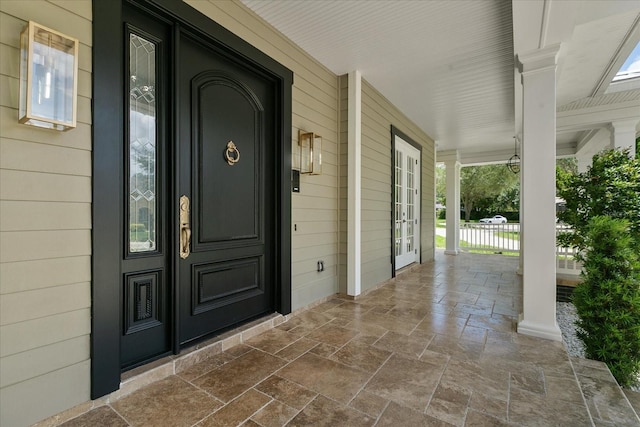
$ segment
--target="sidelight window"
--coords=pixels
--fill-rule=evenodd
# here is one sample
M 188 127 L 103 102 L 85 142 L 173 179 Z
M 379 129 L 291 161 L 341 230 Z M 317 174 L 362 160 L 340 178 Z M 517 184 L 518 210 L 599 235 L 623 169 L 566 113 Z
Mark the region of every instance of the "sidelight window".
M 157 251 L 157 217 L 158 213 L 157 192 L 157 163 L 158 156 L 156 131 L 157 127 L 156 84 L 156 44 L 136 34 L 129 34 L 129 115 L 128 119 L 129 141 L 128 147 L 129 153 L 128 161 L 129 229 L 129 253 Z

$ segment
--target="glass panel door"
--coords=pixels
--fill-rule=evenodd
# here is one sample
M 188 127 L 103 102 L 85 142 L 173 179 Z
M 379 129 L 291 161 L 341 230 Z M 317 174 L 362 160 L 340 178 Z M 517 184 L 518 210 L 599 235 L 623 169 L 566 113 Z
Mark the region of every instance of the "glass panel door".
M 395 142 L 396 146 L 394 164 L 395 193 L 394 208 L 394 243 L 396 270 L 420 260 L 420 226 L 419 222 L 420 196 L 419 174 L 420 168 L 420 151 L 396 136 Z

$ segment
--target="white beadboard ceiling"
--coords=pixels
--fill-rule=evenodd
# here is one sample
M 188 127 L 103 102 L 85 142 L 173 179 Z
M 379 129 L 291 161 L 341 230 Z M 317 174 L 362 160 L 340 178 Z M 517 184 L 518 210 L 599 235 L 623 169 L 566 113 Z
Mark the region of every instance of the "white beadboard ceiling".
M 544 1 L 466 0 L 240 0 L 248 7 L 337 75 L 359 70 L 362 76 L 435 140 L 439 151 L 457 149 L 463 153 L 504 151 L 512 154 L 516 112 L 514 72 L 515 60 L 514 34 L 523 46 L 545 39 L 549 43 L 562 41 L 558 70 L 558 107 L 578 105 L 593 95 L 599 81 L 625 58 L 616 58 L 640 38 L 640 30 L 631 31 L 640 13 L 640 0 L 548 0 Z M 532 7 L 532 13 L 516 14 L 530 21 L 540 20 L 539 24 L 513 21 L 512 7 Z M 629 94 L 619 94 L 602 100 L 630 99 Z M 575 135 L 558 138 L 558 143 L 570 144 Z M 529 34 L 532 28 L 539 31 L 535 39 Z M 630 98 L 640 100 L 640 90 Z

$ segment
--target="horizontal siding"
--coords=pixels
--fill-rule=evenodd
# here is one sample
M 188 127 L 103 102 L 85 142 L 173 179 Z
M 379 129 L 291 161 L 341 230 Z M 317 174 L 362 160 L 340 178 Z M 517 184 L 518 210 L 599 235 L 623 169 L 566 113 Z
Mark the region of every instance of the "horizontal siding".
M 91 254 L 91 236 L 89 230 L 55 230 L 51 231 L 22 231 L 0 232 L 0 263 L 8 263 L 32 260 L 38 260 L 62 257 L 85 256 Z
M 34 171 L 65 175 L 91 177 L 91 152 L 87 150 L 17 140 L 0 138 L 0 168 L 21 171 Z
M 434 141 L 421 130 L 367 82 L 363 80 L 362 87 L 362 239 L 363 246 L 362 255 L 362 291 L 372 288 L 391 277 L 391 214 L 391 163 L 392 159 L 390 127 L 392 124 L 422 146 L 421 214 L 422 218 L 421 237 L 422 261 L 433 259 L 434 251 L 434 214 L 433 210 L 435 193 L 434 178 Z
M 74 1 L 4 1 L 0 2 L 0 114 L 2 129 L 0 136 L 0 298 L 0 349 L 1 425 L 14 426 L 27 425 L 88 400 L 90 379 L 89 375 L 91 215 L 91 130 L 92 8 L 90 0 Z M 18 124 L 19 64 L 19 35 L 29 19 L 79 39 L 79 55 L 77 127 L 67 132 L 58 132 Z
M 24 261 L 20 262 L 0 263 L 0 276 L 3 282 L 1 294 L 6 294 L 33 290 L 81 282 L 87 282 L 91 280 L 90 256 L 78 256 Z M 56 271 L 56 275 L 51 273 Z
M 4 387 L 19 383 L 34 377 L 46 374 L 81 362 L 87 359 L 89 355 L 89 335 L 80 336 L 65 341 L 61 341 L 26 352 L 17 354 L 3 358 L 3 362 L 0 366 L 0 387 Z
M 83 123 L 78 123 L 76 128 L 67 132 L 55 132 L 24 125 L 18 123 L 18 106 L 16 103 L 15 108 L 4 107 L 0 106 L 0 121 L 2 124 L 2 137 L 8 139 L 46 144 L 86 150 L 91 150 L 91 125 Z
M 28 351 L 89 335 L 90 331 L 90 319 L 91 313 L 89 308 L 84 308 L 42 318 L 39 318 L 3 326 L 0 326 L 0 334 L 2 338 L 0 342 L 0 357 L 26 353 Z
M 22 201 L 0 201 L 0 211 L 4 214 L 0 218 L 0 232 L 9 231 L 32 231 L 55 230 L 76 230 L 80 229 L 91 230 L 91 212 L 90 205 L 86 203 L 70 202 L 66 203 L 56 202 Z
M 50 415 L 72 407 L 87 400 L 90 392 L 90 384 L 88 380 L 90 373 L 90 360 L 85 361 L 59 369 L 4 388 L 0 394 L 0 425 L 9 427 L 18 426 L 28 426 Z
M 3 169 L 0 172 L 0 200 L 8 200 L 66 202 L 85 202 L 89 203 L 91 200 L 91 178 L 78 176 L 57 174 L 52 174 L 35 171 L 19 171 Z
M 55 29 L 77 39 L 82 43 L 91 46 L 92 44 L 92 18 L 90 13 L 86 16 L 82 16 L 78 13 L 72 12 L 51 2 L 47 1 L 31 0 L 28 3 L 20 0 L 2 0 L 2 13 L 19 19 L 35 21 L 50 28 Z M 86 9 L 88 5 L 80 5 L 79 10 Z M 88 2 L 86 0 L 79 0 L 78 3 Z M 18 32 L 15 37 L 19 36 Z
M 0 326 L 41 318 L 90 307 L 91 296 L 90 293 L 90 283 L 86 282 L 47 288 L 9 294 L 4 294 L 0 300 Z

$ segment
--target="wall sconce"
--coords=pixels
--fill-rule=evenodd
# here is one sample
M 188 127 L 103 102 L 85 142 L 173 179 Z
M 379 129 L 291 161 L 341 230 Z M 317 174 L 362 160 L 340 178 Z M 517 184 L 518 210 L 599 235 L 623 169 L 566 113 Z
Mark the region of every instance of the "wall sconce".
M 298 143 L 300 147 L 300 174 L 307 174 L 316 175 L 321 174 L 322 160 L 322 137 L 312 132 L 307 132 L 300 130 L 299 135 Z
M 65 131 L 76 127 L 78 50 L 78 40 L 30 21 L 21 34 L 20 91 L 19 122 L 25 124 L 56 130 Z

